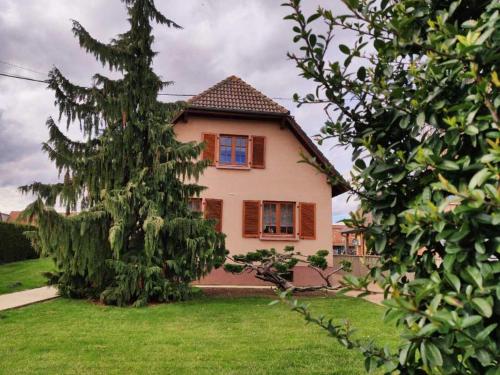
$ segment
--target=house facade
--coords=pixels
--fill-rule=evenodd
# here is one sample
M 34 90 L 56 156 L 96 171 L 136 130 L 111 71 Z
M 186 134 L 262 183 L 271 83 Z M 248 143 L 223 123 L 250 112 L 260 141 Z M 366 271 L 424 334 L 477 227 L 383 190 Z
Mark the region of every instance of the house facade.
M 333 170 L 333 167 L 290 115 L 288 110 L 273 101 L 237 77 L 231 76 L 188 101 L 188 107 L 175 119 L 175 132 L 180 141 L 204 141 L 206 145 L 202 157 L 211 161 L 198 183 L 206 187 L 199 198 L 195 197 L 190 202 L 192 209 L 202 211 L 207 218 L 216 219 L 217 229 L 226 234 L 226 246 L 231 254 L 239 254 L 258 249 L 271 248 L 281 250 L 286 246 L 293 246 L 304 254 L 312 254 L 321 249 L 330 249 L 332 241 L 331 228 L 332 212 L 331 197 L 346 191 L 342 185 L 331 186 L 324 175 L 308 164 L 298 163 L 302 154 L 314 158 L 321 164 Z M 216 270 L 200 282 L 206 284 L 260 284 L 252 275 L 231 275 L 222 270 Z M 293 276 L 299 279 L 308 271 L 298 267 Z
M 333 254 L 336 255 L 346 254 L 347 255 L 357 255 L 361 256 L 366 254 L 366 246 L 364 238 L 363 231 L 356 229 L 350 228 L 343 224 L 332 224 L 332 244 Z

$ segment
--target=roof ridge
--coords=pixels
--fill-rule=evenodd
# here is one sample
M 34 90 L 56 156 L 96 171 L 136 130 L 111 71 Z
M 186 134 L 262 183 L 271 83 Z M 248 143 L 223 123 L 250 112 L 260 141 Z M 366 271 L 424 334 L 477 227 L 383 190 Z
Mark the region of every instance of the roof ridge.
M 289 110 L 277 103 L 273 100 L 264 94 L 259 90 L 255 88 L 240 78 L 236 76 L 230 76 L 229 78 L 233 77 L 240 81 L 241 83 L 245 85 L 250 89 L 256 92 L 257 93 L 265 99 L 278 106 L 288 113 L 289 113 Z
M 227 81 L 233 77 L 237 77 L 235 76 L 230 76 L 206 89 L 200 93 L 194 96 L 187 100 L 187 103 L 190 103 L 219 86 L 220 86 Z

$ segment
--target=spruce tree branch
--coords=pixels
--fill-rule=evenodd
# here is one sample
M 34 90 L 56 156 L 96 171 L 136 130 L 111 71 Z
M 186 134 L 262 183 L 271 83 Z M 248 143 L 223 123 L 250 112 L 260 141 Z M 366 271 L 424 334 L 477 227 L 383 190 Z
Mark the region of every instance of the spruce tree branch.
M 105 44 L 92 37 L 84 27 L 76 20 L 72 20 L 73 24 L 72 30 L 74 35 L 78 38 L 80 45 L 85 51 L 90 53 L 104 65 L 107 64 L 111 70 L 118 70 L 123 71 L 125 67 L 126 62 L 134 57 L 122 47 L 116 45 L 116 40 L 114 44 Z

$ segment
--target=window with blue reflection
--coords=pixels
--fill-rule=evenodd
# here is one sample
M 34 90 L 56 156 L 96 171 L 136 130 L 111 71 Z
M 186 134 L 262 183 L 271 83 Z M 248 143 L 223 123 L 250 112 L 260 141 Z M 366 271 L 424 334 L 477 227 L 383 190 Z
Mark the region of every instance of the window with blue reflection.
M 232 137 L 228 136 L 221 136 L 219 140 L 220 144 L 220 151 L 219 162 L 222 164 L 231 164 L 232 154 Z
M 238 137 L 237 139 L 236 137 L 235 152 L 235 164 L 241 165 L 245 165 L 247 162 L 247 156 L 246 158 L 247 150 L 247 139 L 242 137 Z
M 247 156 L 248 138 L 239 136 L 231 136 L 225 135 L 219 138 L 219 164 L 225 164 L 242 166 L 247 165 Z

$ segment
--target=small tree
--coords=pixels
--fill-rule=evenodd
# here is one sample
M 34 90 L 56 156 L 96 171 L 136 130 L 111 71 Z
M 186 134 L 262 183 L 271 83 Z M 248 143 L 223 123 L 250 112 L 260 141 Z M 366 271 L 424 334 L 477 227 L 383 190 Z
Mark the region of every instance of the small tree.
M 262 249 L 240 255 L 227 256 L 229 263 L 224 264 L 224 269 L 228 272 L 236 274 L 240 274 L 244 272 L 254 273 L 256 278 L 274 285 L 281 291 L 290 293 L 299 292 L 317 291 L 321 290 L 330 291 L 342 288 L 342 284 L 334 285 L 332 277 L 341 271 L 349 272 L 351 264 L 345 260 L 338 268 L 329 269 L 327 259 L 329 252 L 326 250 L 318 250 L 315 255 L 306 256 L 296 251 L 293 246 L 287 246 L 281 254 L 273 248 L 269 249 Z M 317 285 L 301 286 L 294 285 L 289 276 L 295 267 L 300 264 L 315 272 L 321 280 Z
M 206 274 L 214 266 L 223 262 L 225 253 L 223 235 L 216 233 L 213 224 L 188 210 L 188 199 L 199 194 L 203 188 L 193 183 L 185 183 L 186 179 L 197 180 L 207 164 L 196 160 L 204 145 L 197 143 L 182 143 L 176 140 L 171 122 L 180 105 L 162 103 L 157 100 L 158 91 L 170 83 L 163 81 L 152 71 L 153 51 L 152 21 L 175 28 L 180 27 L 159 12 L 152 0 L 123 0 L 127 7 L 130 29 L 107 44 L 94 39 L 77 21 L 73 21 L 73 32 L 82 47 L 110 70 L 121 74 L 121 78 L 114 79 L 95 73 L 93 86 L 89 88 L 73 84 L 55 67 L 49 74 L 49 88 L 54 91 L 60 116 L 66 116 L 68 125 L 77 120 L 85 141 L 74 141 L 66 137 L 51 118 L 47 121 L 50 137 L 43 149 L 64 176 L 64 182 L 51 185 L 39 183 L 21 187 L 22 192 L 35 192 L 39 197 L 25 212 L 38 216 L 39 230 L 31 236 L 43 253 L 53 257 L 60 271 L 56 278 L 61 294 L 80 297 L 100 297 L 104 303 L 122 305 L 131 303 L 142 305 L 151 300 L 164 301 L 183 298 L 189 293 L 189 282 Z M 59 200 L 69 211 L 80 206 L 82 213 L 63 217 L 50 208 Z
M 294 41 L 300 45 L 300 53 L 290 54 L 302 76 L 318 85 L 316 91 L 298 100 L 302 103 L 325 103 L 328 119 L 321 133 L 322 142 L 333 137 L 342 145 L 349 145 L 354 149 L 351 192 L 360 198 L 362 210 L 373 215 L 373 223 L 365 225 L 368 247 L 381 257 L 381 266 L 374 268 L 366 278 L 351 279 L 351 287 L 362 288 L 375 279 L 385 289 L 387 311 L 385 317 L 403 327 L 402 344 L 396 353 L 351 339 L 348 329 L 313 317 L 305 306 L 294 305 L 295 309 L 330 332 L 344 345 L 361 349 L 365 355 L 367 370 L 383 365 L 388 373 L 497 374 L 500 363 L 500 301 L 500 201 L 499 172 L 500 156 L 499 107 L 500 1 L 342 0 L 348 11 L 343 15 L 322 7 L 307 17 L 300 9 L 301 0 L 291 0 L 285 4 L 292 12 L 285 18 L 294 21 Z M 347 30 L 356 36 L 352 45 L 335 44 L 338 30 Z M 364 224 L 353 218 L 349 223 L 359 228 Z M 322 170 L 333 179 L 332 171 Z

